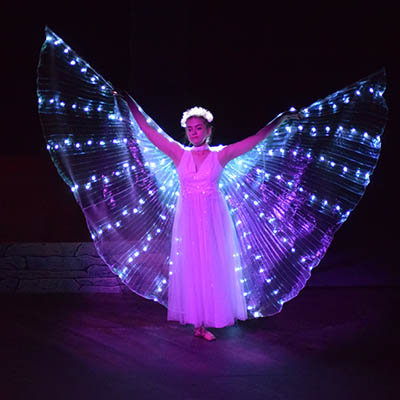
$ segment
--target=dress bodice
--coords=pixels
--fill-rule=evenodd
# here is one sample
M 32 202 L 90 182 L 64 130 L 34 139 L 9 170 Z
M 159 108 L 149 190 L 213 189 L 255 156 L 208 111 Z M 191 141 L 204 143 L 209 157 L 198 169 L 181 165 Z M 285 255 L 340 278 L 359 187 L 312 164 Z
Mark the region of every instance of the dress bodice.
M 218 184 L 223 168 L 219 162 L 218 157 L 218 152 L 211 150 L 210 152 L 197 169 L 193 157 L 192 150 L 185 150 L 177 169 L 181 187 L 180 190 L 183 197 L 194 194 L 201 195 L 219 195 Z

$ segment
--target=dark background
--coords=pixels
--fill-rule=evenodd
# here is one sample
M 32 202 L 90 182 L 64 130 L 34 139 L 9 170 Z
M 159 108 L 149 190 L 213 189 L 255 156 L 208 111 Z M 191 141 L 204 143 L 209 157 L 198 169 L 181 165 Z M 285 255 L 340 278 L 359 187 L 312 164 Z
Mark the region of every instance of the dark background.
M 2 47 L 2 136 L 0 149 L 1 209 L 0 242 L 90 241 L 83 216 L 70 191 L 58 175 L 47 153 L 37 113 L 36 84 L 36 68 L 46 24 L 95 69 L 118 88 L 126 88 L 146 111 L 173 137 L 182 140 L 183 132 L 179 124 L 182 112 L 193 105 L 201 105 L 211 110 L 215 117 L 214 144 L 227 144 L 255 133 L 278 113 L 292 106 L 302 107 L 384 67 L 387 71 L 388 88 L 385 95 L 389 108 L 389 122 L 382 138 L 382 153 L 375 173 L 362 201 L 335 237 L 334 248 L 364 248 L 366 257 L 372 255 L 393 256 L 398 237 L 395 229 L 398 212 L 396 195 L 398 175 L 398 143 L 395 119 L 399 105 L 397 56 L 400 38 L 395 8 L 384 2 L 339 5 L 335 2 L 239 2 L 194 2 L 116 1 L 103 4 L 99 2 L 70 1 L 22 3 L 16 1 L 3 4 Z

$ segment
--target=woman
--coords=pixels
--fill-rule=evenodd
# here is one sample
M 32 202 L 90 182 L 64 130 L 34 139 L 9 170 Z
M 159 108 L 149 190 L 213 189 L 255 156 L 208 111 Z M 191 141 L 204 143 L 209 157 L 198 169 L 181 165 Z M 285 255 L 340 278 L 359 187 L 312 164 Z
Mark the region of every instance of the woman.
M 176 320 L 182 323 L 189 323 L 195 326 L 194 335 L 210 341 L 217 338 L 204 326 L 222 327 L 234 324 L 236 319 L 247 320 L 247 312 L 241 281 L 240 266 L 237 259 L 238 248 L 235 232 L 226 203 L 218 189 L 218 181 L 223 168 L 228 162 L 252 149 L 285 121 L 300 118 L 297 113 L 287 112 L 280 115 L 254 135 L 216 151 L 208 146 L 212 128 L 211 124 L 213 117 L 209 111 L 197 106 L 183 113 L 181 124 L 192 147 L 187 149 L 171 139 L 161 135 L 149 125 L 133 100 L 125 95 L 131 111 L 140 128 L 152 143 L 172 159 L 177 169 L 181 186 L 173 230 L 169 273 L 168 320 Z

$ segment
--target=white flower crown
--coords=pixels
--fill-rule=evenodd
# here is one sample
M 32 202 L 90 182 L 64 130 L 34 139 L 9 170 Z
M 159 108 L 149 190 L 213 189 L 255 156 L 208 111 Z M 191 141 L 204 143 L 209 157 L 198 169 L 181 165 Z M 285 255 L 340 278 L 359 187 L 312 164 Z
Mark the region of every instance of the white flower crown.
M 213 116 L 211 112 L 201 107 L 193 107 L 193 108 L 186 110 L 183 114 L 181 121 L 181 126 L 186 129 L 186 122 L 189 118 L 194 116 L 199 117 L 206 119 L 210 124 L 213 120 Z

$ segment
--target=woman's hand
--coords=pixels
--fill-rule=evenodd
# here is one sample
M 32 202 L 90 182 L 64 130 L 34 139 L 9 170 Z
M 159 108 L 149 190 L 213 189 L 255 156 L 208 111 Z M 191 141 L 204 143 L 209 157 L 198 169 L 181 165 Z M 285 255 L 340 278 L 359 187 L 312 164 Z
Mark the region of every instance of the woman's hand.
M 280 115 L 280 124 L 284 123 L 285 122 L 289 122 L 293 120 L 298 120 L 302 119 L 302 117 L 301 113 L 296 110 L 292 111 L 288 111 L 284 112 Z

